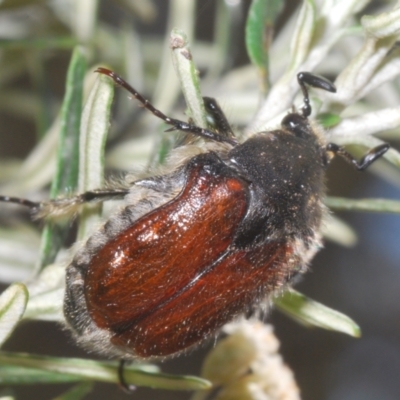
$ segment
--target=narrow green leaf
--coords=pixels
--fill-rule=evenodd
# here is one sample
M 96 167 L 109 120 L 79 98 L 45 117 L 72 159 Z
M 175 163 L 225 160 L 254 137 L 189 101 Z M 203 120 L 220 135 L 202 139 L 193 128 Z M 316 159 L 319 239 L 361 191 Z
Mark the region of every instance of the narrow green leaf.
M 49 320 L 61 322 L 64 322 L 63 309 L 63 302 L 65 291 L 65 265 L 61 264 L 50 264 L 37 276 L 27 284 L 28 289 L 30 294 L 30 298 L 24 315 L 24 319 L 32 319 Z
M 97 188 L 103 184 L 104 179 L 103 175 L 104 147 L 108 131 L 110 112 L 114 90 L 114 85 L 111 79 L 99 73 L 96 81 L 90 93 L 86 104 L 83 111 L 80 129 L 81 133 L 80 142 L 80 157 L 79 180 L 79 191 L 83 192 L 90 189 Z
M 92 39 L 95 35 L 97 25 L 98 21 L 98 12 L 99 0 L 87 0 L 85 1 L 78 1 L 71 4 L 74 17 L 74 22 L 71 27 L 72 27 L 74 35 L 79 41 L 81 43 L 89 44 Z
M 351 60 L 341 71 L 334 82 L 337 89 L 337 94 L 335 97 L 335 109 L 338 113 L 343 109 L 362 97 L 367 93 L 366 87 L 377 78 L 376 74 L 379 69 L 383 69 L 386 63 L 390 59 L 388 55 L 394 47 L 397 41 L 397 35 L 384 37 L 380 39 L 367 35 L 366 40 L 355 56 Z
M 56 173 L 52 182 L 50 194 L 50 198 L 54 199 L 58 197 L 75 191 L 77 186 L 79 166 L 79 131 L 82 109 L 83 84 L 86 68 L 86 60 L 83 48 L 77 46 L 73 52 L 67 74 L 66 85 L 66 90 L 61 110 L 59 138 L 58 142 L 57 161 Z M 53 262 L 58 252 L 61 247 L 68 232 L 67 224 L 52 225 L 48 222 L 43 229 L 40 262 L 40 269 Z
M 74 387 L 70 390 L 60 396 L 55 397 L 53 400 L 78 400 L 83 399 L 86 395 L 90 393 L 93 387 L 93 383 L 85 382 L 81 384 Z
M 315 301 L 292 289 L 282 296 L 273 300 L 278 309 L 286 314 L 298 322 L 306 326 L 313 327 L 318 327 L 323 329 L 335 331 L 344 333 L 354 337 L 361 337 L 361 332 L 359 326 L 351 319 L 347 316 L 335 310 L 329 308 Z
M 170 46 L 172 50 L 172 60 L 179 79 L 181 88 L 191 117 L 196 125 L 205 128 L 207 127 L 206 114 L 203 101 L 201 94 L 197 71 L 194 64 L 188 41 L 187 36 L 182 30 L 175 29 L 171 32 L 170 41 Z
M 28 368 L 33 368 L 45 371 L 73 376 L 82 380 L 93 380 L 114 383 L 119 383 L 118 368 L 118 362 L 104 362 L 89 360 L 69 358 L 63 358 L 49 357 L 30 354 L 4 352 L 0 352 L 0 364 Z M 137 386 L 144 386 L 161 389 L 176 390 L 200 390 L 210 388 L 211 384 L 206 380 L 194 376 L 172 375 L 149 371 L 149 366 L 137 365 L 131 365 L 124 368 L 124 377 L 127 383 Z
M 29 294 L 24 284 L 17 283 L 8 287 L 0 296 L 0 345 L 2 345 L 12 332 L 17 324 L 23 316 L 28 300 Z
M 331 214 L 326 214 L 323 220 L 321 228 L 321 233 L 324 238 L 345 247 L 352 247 L 356 245 L 357 241 L 357 235 L 351 226 L 337 217 Z M 24 314 L 26 315 L 29 310 Z
M 245 38 L 247 52 L 252 63 L 258 68 L 263 87 L 266 88 L 269 83 L 269 50 L 273 37 L 273 32 L 274 24 L 285 3 L 281 0 L 253 0 L 250 6 L 246 23 Z
M 24 315 L 24 319 L 32 319 L 50 321 L 54 321 L 62 323 L 66 321 L 63 314 L 63 300 L 65 292 L 64 288 L 59 289 L 54 289 L 50 291 L 36 295 L 31 297 Z
M 289 67 L 285 75 L 291 76 L 304 61 L 308 55 L 314 33 L 316 16 L 315 4 L 313 0 L 304 0 L 296 24 L 295 32 L 293 33 L 291 45 L 291 58 Z
M 114 85 L 111 79 L 103 75 L 99 74 L 97 79 L 90 93 L 82 114 L 80 130 L 79 180 L 78 189 L 80 193 L 99 188 L 104 187 L 104 149 L 109 127 L 109 122 L 113 96 L 114 92 Z M 101 209 L 100 205 L 87 205 L 82 209 L 78 234 L 78 239 L 82 239 L 88 236 L 98 222 Z
M 397 4 L 391 11 L 382 13 L 377 15 L 373 16 L 364 15 L 361 19 L 361 23 L 365 31 L 370 35 L 376 38 L 382 38 L 393 35 L 398 36 L 400 29 L 400 9 Z
M 57 163 L 57 172 L 51 187 L 51 198 L 54 198 L 62 192 L 66 192 L 76 189 L 78 180 L 79 160 L 79 130 L 81 121 L 83 94 L 83 83 L 86 70 L 86 59 L 83 47 L 76 47 L 73 51 L 67 74 L 66 85 L 66 90 L 61 111 L 60 128 Z
M 328 196 L 325 201 L 325 204 L 329 207 L 336 210 L 344 210 L 359 211 L 368 212 L 387 213 L 400 214 L 400 201 L 384 199 L 353 199 Z
M 36 384 L 45 384 L 49 383 L 54 384 L 61 383 L 76 382 L 83 381 L 80 377 L 73 375 L 63 374 L 55 372 L 44 371 L 39 369 L 29 368 L 7 365 L 0 365 L 0 384 L 5 385 L 13 385 Z

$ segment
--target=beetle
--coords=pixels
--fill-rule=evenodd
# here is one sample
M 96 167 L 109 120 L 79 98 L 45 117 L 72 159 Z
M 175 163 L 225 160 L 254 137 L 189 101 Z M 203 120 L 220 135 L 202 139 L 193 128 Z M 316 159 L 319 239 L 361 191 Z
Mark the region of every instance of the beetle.
M 326 141 L 322 129 L 310 120 L 311 108 L 307 85 L 334 93 L 335 86 L 323 77 L 302 71 L 296 76 L 305 101 L 301 110 L 292 110 L 282 119 L 280 129 L 257 133 L 242 143 L 238 143 L 226 118 L 214 99 L 205 98 L 207 109 L 215 121 L 215 128 L 208 129 L 168 117 L 155 107 L 117 74 L 105 68 L 98 68 L 97 72 L 106 75 L 136 98 L 145 108 L 176 130 L 206 139 L 204 146 L 185 145 L 175 150 L 169 170 L 162 174 L 127 182 L 120 187 L 95 190 L 71 198 L 39 203 L 3 196 L 0 200 L 26 205 L 40 214 L 63 212 L 73 205 L 124 198 L 125 204 L 97 230 L 76 253 L 67 268 L 64 313 L 67 324 L 77 341 L 84 347 L 110 357 L 156 359 L 179 354 L 214 336 L 224 324 L 253 310 L 307 269 L 308 264 L 321 245 L 320 227 L 325 208 L 323 204 L 325 171 L 334 155 L 341 156 L 358 170 L 364 170 L 388 150 L 389 145 L 384 144 L 371 149 L 359 162 L 342 147 Z

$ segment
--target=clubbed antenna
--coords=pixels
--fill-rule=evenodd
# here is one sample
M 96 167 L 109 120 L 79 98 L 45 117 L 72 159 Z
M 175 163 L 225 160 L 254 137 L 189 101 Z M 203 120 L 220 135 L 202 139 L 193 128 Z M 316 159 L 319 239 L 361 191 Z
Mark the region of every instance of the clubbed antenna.
M 310 116 L 312 110 L 310 103 L 308 90 L 306 84 L 316 88 L 322 89 L 326 91 L 336 93 L 336 88 L 332 82 L 321 76 L 317 75 L 307 72 L 300 72 L 297 76 L 298 82 L 302 91 L 304 98 L 304 105 L 302 111 L 303 116 L 306 117 Z

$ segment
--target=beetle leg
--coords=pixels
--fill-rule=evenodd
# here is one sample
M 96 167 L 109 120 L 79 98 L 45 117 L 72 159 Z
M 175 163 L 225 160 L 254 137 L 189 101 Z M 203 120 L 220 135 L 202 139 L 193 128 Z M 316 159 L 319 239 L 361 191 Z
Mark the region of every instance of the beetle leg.
M 218 103 L 214 98 L 208 97 L 203 97 L 204 105 L 207 112 L 213 120 L 212 123 L 215 131 L 221 135 L 223 135 L 227 137 L 234 138 L 234 134 L 228 121 L 224 113 Z
M 9 196 L 0 195 L 0 202 L 4 202 L 16 204 L 33 209 L 39 208 L 41 203 L 40 202 L 36 202 L 21 198 Z
M 34 214 L 40 218 L 50 216 L 64 216 L 76 212 L 76 209 L 80 206 L 87 203 L 97 203 L 109 200 L 117 200 L 122 199 L 129 193 L 129 189 L 123 189 L 120 188 L 116 189 L 99 189 L 85 192 L 69 198 L 58 199 L 42 202 L 36 202 L 16 197 L 0 195 L 0 202 L 4 202 L 16 204 L 30 208 Z
M 371 149 L 364 155 L 360 161 L 356 160 L 351 154 L 347 152 L 344 148 L 333 143 L 328 143 L 326 147 L 326 151 L 331 152 L 342 157 L 346 161 L 350 164 L 356 169 L 360 171 L 364 170 L 375 161 L 379 158 L 385 154 L 390 147 L 388 144 L 383 144 Z

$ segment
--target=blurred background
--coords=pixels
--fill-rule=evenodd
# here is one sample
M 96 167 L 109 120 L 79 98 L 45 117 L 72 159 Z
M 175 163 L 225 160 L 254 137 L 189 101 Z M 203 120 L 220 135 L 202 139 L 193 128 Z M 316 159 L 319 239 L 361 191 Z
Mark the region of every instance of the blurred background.
M 89 71 L 100 62 L 117 71 L 149 98 L 164 106 L 161 110 L 184 119 L 184 102 L 174 88 L 168 97 L 168 85 L 160 81 L 160 62 L 169 59 L 159 55 L 167 52 L 171 2 L 163 0 L 117 1 L 99 1 L 97 10 L 85 10 L 73 1 L 10 1 L 0 3 L 0 181 L 1 187 L 12 188 L 10 181 L 24 160 L 49 129 L 59 111 L 65 88 L 66 74 L 73 47 L 79 42 L 87 46 Z M 274 325 L 285 361 L 293 370 L 304 400 L 398 400 L 400 396 L 400 215 L 347 212 L 334 213 L 350 225 L 357 234 L 358 242 L 352 247 L 345 247 L 328 241 L 313 261 L 309 272 L 296 287 L 302 293 L 349 316 L 359 324 L 362 330 L 362 338 L 355 339 L 339 333 L 304 328 L 274 309 L 266 319 Z M 257 73 L 249 64 L 244 41 L 244 27 L 250 1 L 196 1 L 194 22 L 182 21 L 182 29 L 189 23 L 194 23 L 192 52 L 200 73 L 202 94 L 218 98 L 235 128 L 240 131 L 255 112 L 260 98 Z M 126 101 L 126 94 L 117 88 L 109 142 L 107 148 L 107 171 L 111 174 L 131 167 L 145 166 L 154 153 L 158 135 L 157 128 L 142 128 L 145 118 L 136 104 Z M 358 173 L 341 160 L 334 160 L 327 174 L 328 195 L 355 198 L 374 197 L 400 199 L 400 178 L 382 179 L 378 171 Z M 78 348 L 60 326 L 52 322 L 31 321 L 21 324 L 3 348 L 8 351 L 29 352 L 55 356 L 88 357 L 86 353 Z M 17 385 L 10 388 L 16 399 L 51 399 L 66 391 L 71 385 Z M 171 373 L 198 374 L 207 347 L 162 364 L 162 370 Z M 191 394 L 138 388 L 131 398 L 144 399 L 188 399 Z M 96 383 L 94 390 L 86 399 L 123 399 L 127 396 L 116 386 Z M 210 51 L 210 44 L 215 40 L 224 15 L 229 23 L 231 39 L 220 54 Z M 49 169 L 36 188 L 14 185 L 16 192 L 6 194 L 42 197 L 50 183 L 51 173 Z M 275 28 L 277 35 L 296 12 L 300 1 L 286 1 Z M 16 223 L 22 215 L 15 209 L 7 218 L 0 209 L 0 220 L 6 227 Z M 87 32 L 79 12 L 88 12 Z M 334 78 L 331 71 L 323 65 L 318 71 Z M 388 133 L 387 138 L 394 147 L 399 147 L 399 142 Z M 376 12 L 373 1 L 362 14 Z M 33 255 L 39 243 L 26 243 Z M 27 252 L 26 269 L 33 262 Z M 32 223 L 30 227 L 39 232 L 40 224 Z M 128 143 L 130 151 L 119 154 Z M 398 79 L 393 84 L 400 94 Z

